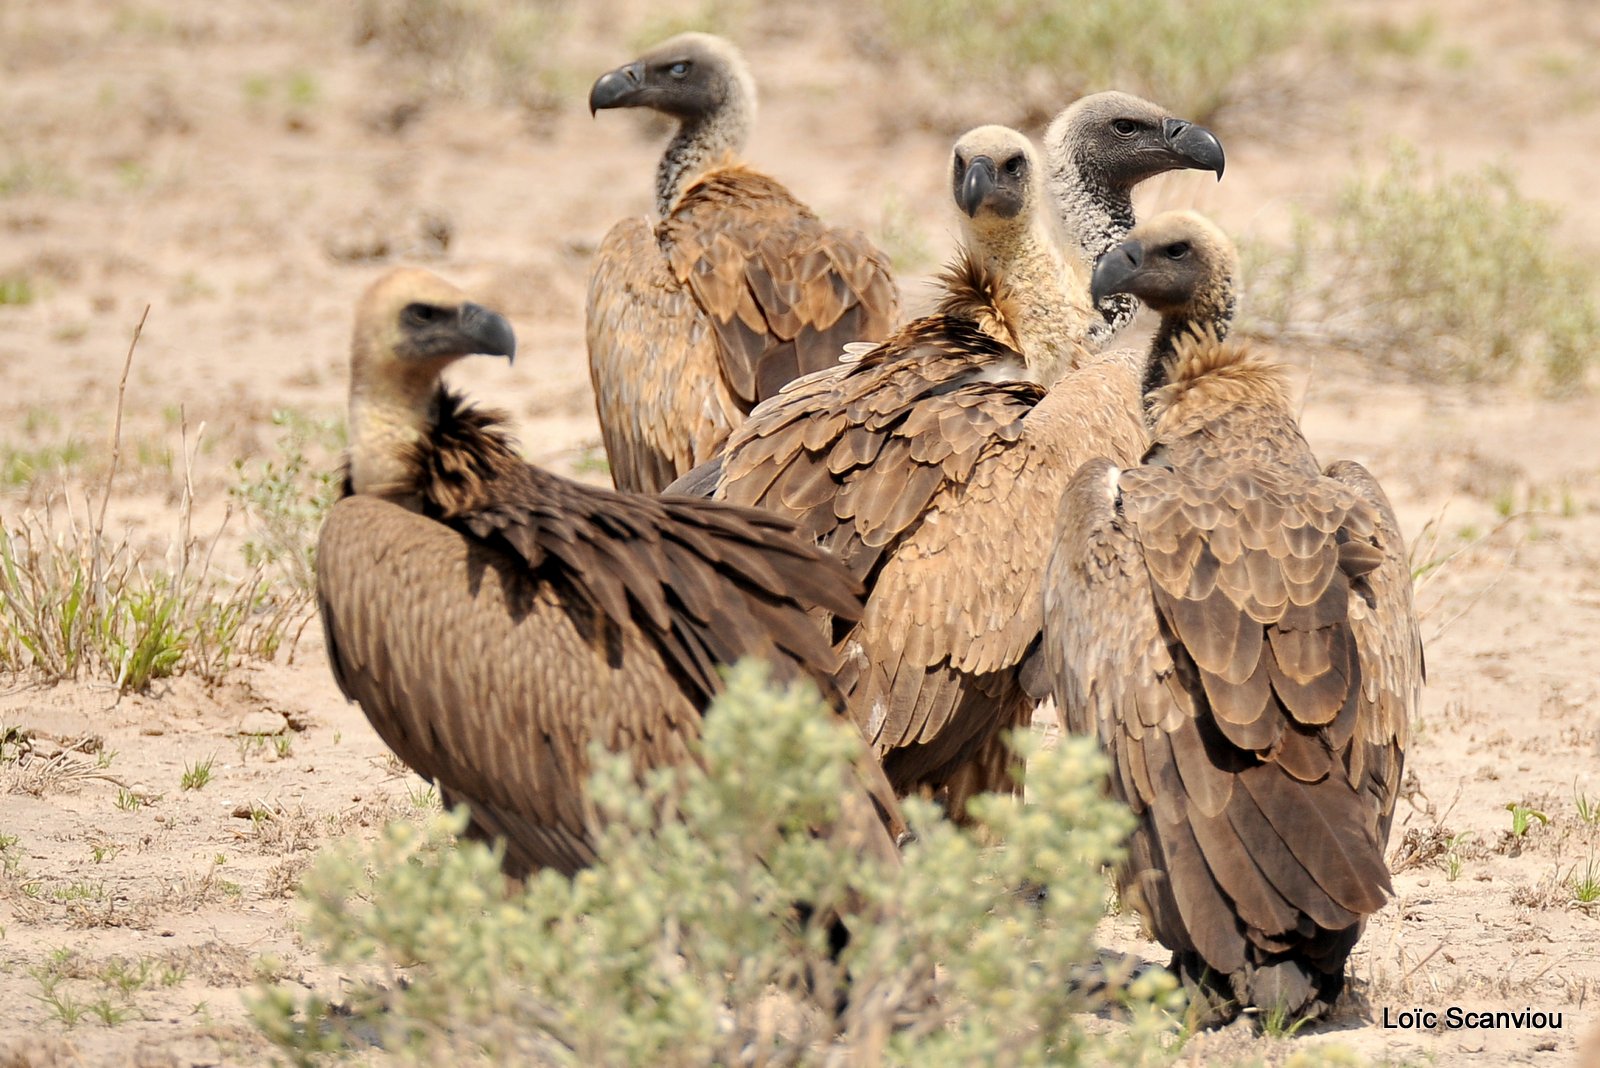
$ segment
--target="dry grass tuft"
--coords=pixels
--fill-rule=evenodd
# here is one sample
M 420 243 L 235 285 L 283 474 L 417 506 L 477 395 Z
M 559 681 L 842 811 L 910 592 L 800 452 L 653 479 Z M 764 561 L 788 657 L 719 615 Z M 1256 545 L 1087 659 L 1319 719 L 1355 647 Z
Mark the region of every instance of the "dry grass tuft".
M 260 564 L 239 575 L 224 572 L 215 553 L 232 515 L 232 508 L 209 538 L 192 533 L 195 499 L 192 469 L 204 427 L 190 440 L 187 424 L 182 425 L 184 480 L 175 532 L 161 561 L 134 550 L 129 531 L 117 537 L 107 533 L 107 510 L 122 448 L 121 429 L 127 379 L 144 321 L 142 317 L 129 346 L 118 394 L 109 468 L 98 506 L 85 494 L 79 505 L 67 493 L 0 526 L 0 671 L 31 674 L 51 683 L 87 675 L 109 679 L 121 693 L 145 689 L 153 680 L 189 671 L 214 684 L 243 658 L 272 658 L 287 640 L 292 645 L 309 614 L 309 600 L 303 591 L 280 595 Z

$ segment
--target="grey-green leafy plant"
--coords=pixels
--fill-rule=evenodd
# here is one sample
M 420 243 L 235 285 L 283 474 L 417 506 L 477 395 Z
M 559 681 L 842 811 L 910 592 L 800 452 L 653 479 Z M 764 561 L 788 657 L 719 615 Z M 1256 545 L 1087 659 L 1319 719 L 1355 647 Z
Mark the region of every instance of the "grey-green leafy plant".
M 287 409 L 272 414 L 272 423 L 278 431 L 274 458 L 258 464 L 235 461 L 235 482 L 229 494 L 244 507 L 253 532 L 244 547 L 247 564 L 275 569 L 298 591 L 309 593 L 315 586 L 314 558 L 315 542 L 323 518 L 339 494 L 339 472 L 331 457 L 342 443 L 343 421 L 311 418 Z
M 973 803 L 976 828 L 957 828 L 925 802 L 907 806 L 918 836 L 895 862 L 836 847 L 803 829 L 833 822 L 860 738 L 829 715 L 811 687 L 772 691 L 758 668 L 740 666 L 704 721 L 704 764 L 637 774 L 624 759 L 595 750 L 590 795 L 606 821 L 596 864 L 571 878 L 544 871 L 516 892 L 501 878 L 497 855 L 478 843 L 449 841 L 463 826 L 463 813 L 389 825 L 375 844 L 339 847 L 321 855 L 301 885 L 309 935 L 331 963 L 360 977 L 336 1006 L 328 992 L 264 984 L 251 1008 L 262 1031 L 300 1064 L 324 1052 L 356 1053 L 373 1045 L 417 1059 L 588 1064 L 1144 1064 L 1162 1061 L 1182 1004 L 1171 976 L 1158 970 L 1135 978 L 1096 968 L 1092 932 L 1105 907 L 1101 866 L 1116 862 L 1131 816 L 1103 795 L 1104 761 L 1084 738 L 1044 753 L 1028 739 L 1030 803 L 993 795 Z M 826 909 L 842 913 L 852 934 L 837 962 L 829 957 Z M 1085 1012 L 1115 1003 L 1125 1023 L 1113 1030 L 1084 1028 Z M 800 900 L 820 906 L 805 922 L 794 911 Z M 1091 994 L 1083 978 L 1103 977 L 1105 993 Z
M 884 6 L 895 43 L 922 57 L 948 81 L 997 79 L 997 84 L 1035 87 L 1048 107 L 1060 107 L 1082 93 L 1113 87 L 1140 93 L 1193 120 L 1204 121 L 1232 98 L 1243 76 L 1268 56 L 1303 38 L 1319 0 L 1101 0 L 1081 0 L 1067 5 L 1056 0 L 888 0 Z
M 1348 346 L 1416 375 L 1457 380 L 1503 380 L 1525 368 L 1535 369 L 1551 389 L 1566 390 L 1583 385 L 1600 343 L 1600 273 L 1560 239 L 1559 213 L 1549 205 L 1522 195 L 1509 171 L 1494 166 L 1448 175 L 1426 165 L 1414 147 L 1396 145 L 1380 170 L 1349 181 L 1325 220 L 1301 213 L 1289 249 L 1253 248 L 1247 257 L 1248 329 L 1271 334 L 1308 332 Z

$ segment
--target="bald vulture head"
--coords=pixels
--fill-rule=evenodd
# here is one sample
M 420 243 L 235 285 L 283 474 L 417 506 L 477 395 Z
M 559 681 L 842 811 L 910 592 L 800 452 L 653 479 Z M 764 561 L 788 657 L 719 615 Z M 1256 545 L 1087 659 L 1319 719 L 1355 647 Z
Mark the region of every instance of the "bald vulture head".
M 591 114 L 603 109 L 645 107 L 689 123 L 698 123 L 726 113 L 739 113 L 746 124 L 753 121 L 756 105 L 756 84 L 739 50 L 728 40 L 709 34 L 693 32 L 674 36 L 625 65 L 603 74 L 594 84 L 588 97 Z
M 966 216 L 977 224 L 991 220 L 1007 221 L 1031 217 L 1038 198 L 1041 180 L 1037 155 L 1029 139 L 1018 131 L 1000 125 L 986 125 L 969 131 L 958 139 L 952 150 L 952 191 L 957 204 Z
M 1124 239 L 1135 223 L 1132 189 L 1144 180 L 1174 169 L 1205 169 L 1223 175 L 1224 156 L 1221 144 L 1209 130 L 1169 114 L 1151 102 L 1120 92 L 1104 92 L 1084 97 L 1062 111 L 1047 129 L 1044 145 L 1049 168 L 1049 190 L 1064 232 L 1079 248 L 1086 268 Z M 1096 304 L 1102 321 L 1092 326 L 1088 341 L 1097 348 L 1132 319 L 1137 309 L 1131 297 L 1117 296 Z
M 1153 103 L 1127 93 L 1110 91 L 1083 97 L 1059 113 L 1047 129 L 1045 145 L 1057 174 L 1069 168 L 1107 191 L 1126 195 L 1138 184 L 1154 176 L 1176 169 L 1212 170 L 1220 180 L 1226 163 L 1221 143 L 1208 129 L 1169 114 Z
M 632 62 L 602 75 L 592 87 L 589 99 L 591 114 L 603 109 L 645 107 L 677 119 L 680 125 L 659 161 L 656 178 L 656 206 L 659 217 L 668 217 L 682 193 L 695 178 L 742 151 L 756 114 L 756 86 L 742 55 L 729 41 L 704 33 L 684 33 L 667 40 Z
M 1113 294 L 1131 294 L 1162 315 L 1164 321 L 1179 319 L 1191 330 L 1209 328 L 1219 340 L 1225 336 L 1235 308 L 1234 282 L 1238 271 L 1238 257 L 1233 243 L 1214 223 L 1194 211 L 1168 211 L 1134 227 L 1127 239 L 1099 259 L 1091 279 L 1091 292 L 1096 301 Z
M 442 371 L 457 359 L 476 354 L 513 358 L 516 338 L 505 317 L 469 300 L 461 290 L 428 271 L 401 267 L 382 276 L 369 287 L 358 303 L 351 348 L 350 423 L 352 489 L 358 493 L 382 493 L 399 477 L 400 453 L 426 430 Z
M 1083 342 L 1092 314 L 1088 304 L 1088 272 L 1076 257 L 1063 254 L 1052 215 L 1038 209 L 1045 195 L 1040 160 L 1030 139 L 1012 128 L 990 124 L 968 131 L 953 145 L 951 169 L 952 194 L 962 213 L 963 252 L 954 274 L 945 277 L 953 285 L 941 310 L 987 322 L 991 312 L 998 317 L 985 330 L 1023 354 L 1030 379 L 1047 385 L 1083 354 Z M 967 300 L 978 293 L 987 294 L 972 304 Z

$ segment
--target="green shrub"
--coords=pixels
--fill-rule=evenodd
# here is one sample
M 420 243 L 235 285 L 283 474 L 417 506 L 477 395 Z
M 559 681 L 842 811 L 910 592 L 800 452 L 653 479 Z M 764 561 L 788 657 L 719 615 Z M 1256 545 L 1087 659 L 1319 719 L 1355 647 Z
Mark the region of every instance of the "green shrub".
M 344 427 L 341 419 L 316 420 L 291 411 L 276 411 L 271 422 L 279 430 L 275 458 L 252 466 L 241 459 L 234 463 L 235 483 L 229 494 L 243 506 L 255 532 L 243 545 L 247 565 L 274 568 L 298 591 L 309 595 L 315 587 L 314 558 L 315 544 L 323 518 L 339 495 L 339 474 L 330 455 L 343 444 Z
M 1290 250 L 1257 250 L 1247 274 L 1258 319 L 1246 326 L 1262 333 L 1309 331 L 1360 349 L 1416 375 L 1457 380 L 1502 380 L 1530 366 L 1555 390 L 1582 385 L 1600 338 L 1600 311 L 1595 303 L 1600 274 L 1561 243 L 1558 213 L 1548 205 L 1522 196 L 1509 172 L 1493 167 L 1446 176 L 1424 166 L 1414 148 L 1393 148 L 1382 171 L 1350 181 L 1326 222 L 1301 214 Z
M 608 822 L 595 866 L 570 879 L 545 871 L 518 892 L 507 888 L 494 853 L 477 843 L 450 844 L 464 815 L 387 826 L 376 844 L 339 847 L 320 856 L 301 886 L 309 933 L 331 964 L 357 973 L 342 1004 L 286 986 L 262 986 L 251 1008 L 262 1030 L 301 1064 L 320 1051 L 355 1052 L 374 1044 L 419 1060 L 664 1065 L 827 1063 L 1133 1065 L 1162 1061 L 1180 1006 L 1169 974 L 1111 978 L 1106 994 L 1092 996 L 1068 977 L 1085 975 L 1095 957 L 1091 936 L 1105 905 L 1102 866 L 1116 859 L 1131 816 L 1102 795 L 1103 761 L 1084 738 L 1040 754 L 1029 737 L 1031 804 L 993 795 L 973 804 L 978 828 L 957 829 L 926 802 L 908 806 L 918 833 L 898 865 L 840 850 L 795 829 L 830 821 L 860 737 L 828 716 L 813 689 L 768 690 L 761 670 L 747 665 L 732 671 L 729 689 L 705 717 L 705 766 L 635 775 L 624 759 L 598 752 L 590 791 Z M 840 909 L 853 934 L 837 965 L 829 958 L 824 924 L 797 920 L 792 904 L 801 900 Z M 1086 1030 L 1084 1012 L 1116 1002 L 1123 1024 Z M 849 1008 L 835 1015 L 843 969 L 848 971 Z M 1018 888 L 1048 887 L 1038 904 Z
M 885 0 L 891 35 L 903 46 L 921 56 L 950 82 L 1003 79 L 1002 84 L 1033 87 L 1051 108 L 1084 93 L 1117 87 L 1144 95 L 1189 118 L 1204 121 L 1228 100 L 1240 77 L 1267 56 L 1300 38 L 1319 0 L 1083 0 L 1068 5 L 1055 0 Z

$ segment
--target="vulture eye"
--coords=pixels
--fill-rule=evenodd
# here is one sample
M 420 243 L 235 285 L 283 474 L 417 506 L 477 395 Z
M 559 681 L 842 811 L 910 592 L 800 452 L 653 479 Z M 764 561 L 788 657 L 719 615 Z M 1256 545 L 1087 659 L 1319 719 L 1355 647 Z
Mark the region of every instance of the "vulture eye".
M 681 60 L 673 63 L 668 69 L 668 73 L 674 78 L 681 79 L 687 75 L 691 65 L 689 61 L 685 60 Z
M 434 306 L 421 303 L 412 303 L 405 308 L 404 315 L 407 321 L 414 325 L 421 325 L 433 322 L 442 317 L 442 310 Z
M 1018 177 L 1024 172 L 1024 157 L 1020 155 L 1016 155 L 1007 160 L 1004 167 L 1006 174 L 1012 177 Z
M 1187 256 L 1191 248 L 1190 243 L 1181 241 L 1168 246 L 1164 249 L 1164 253 L 1169 259 L 1176 260 L 1180 260 Z
M 1126 118 L 1121 118 L 1112 122 L 1112 128 L 1117 135 L 1123 137 L 1130 137 L 1136 133 L 1138 129 L 1138 124 L 1133 120 Z

